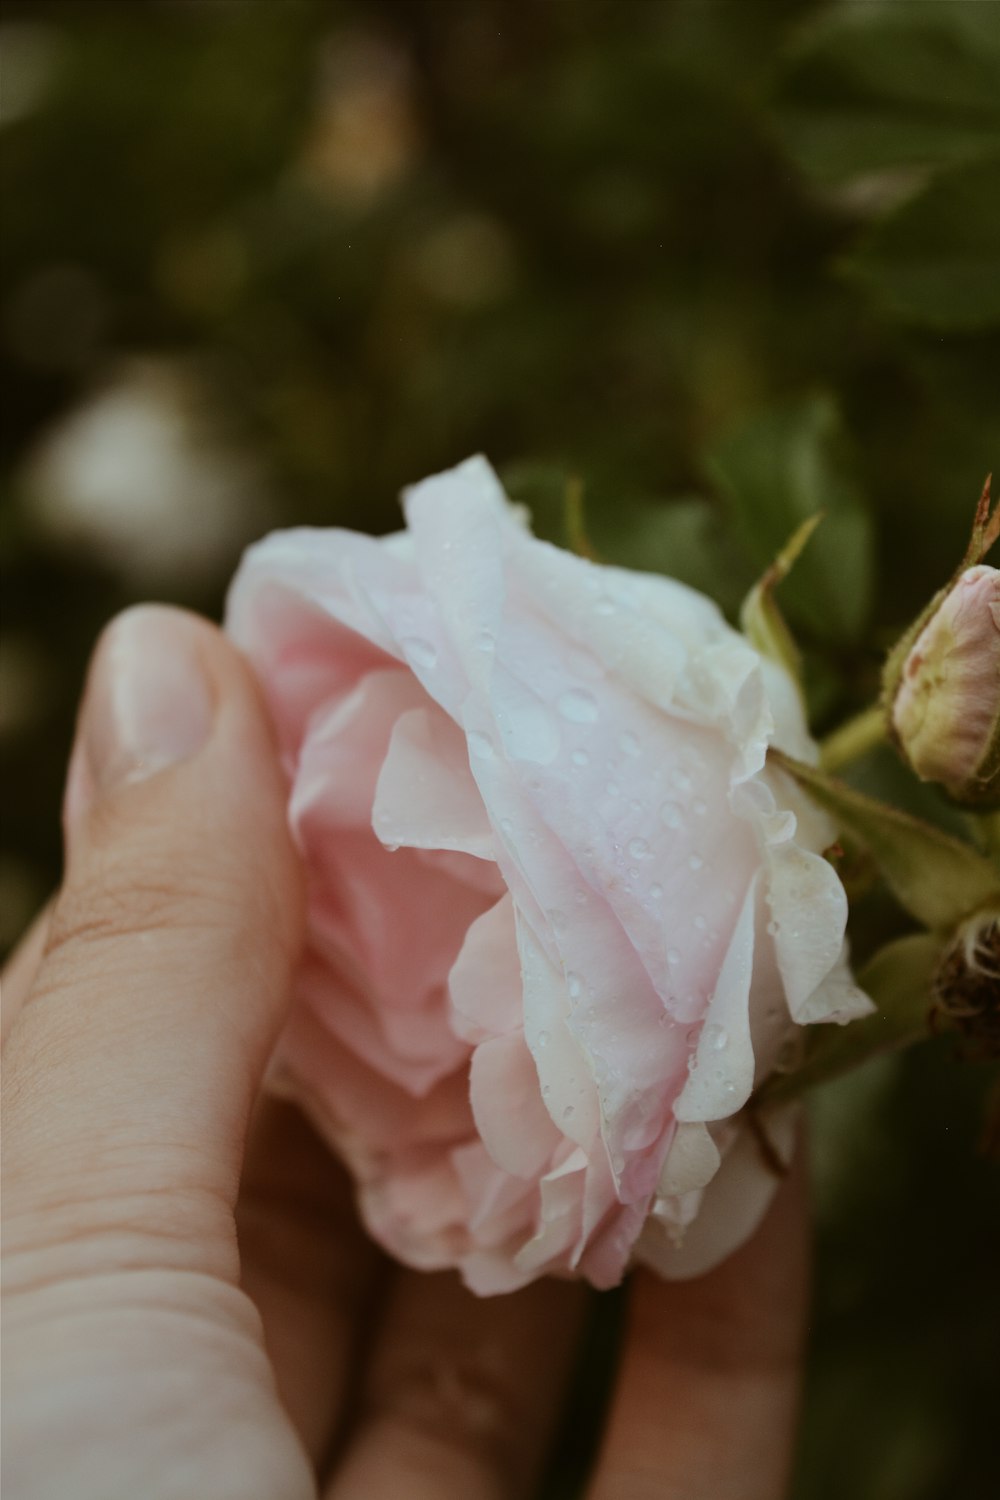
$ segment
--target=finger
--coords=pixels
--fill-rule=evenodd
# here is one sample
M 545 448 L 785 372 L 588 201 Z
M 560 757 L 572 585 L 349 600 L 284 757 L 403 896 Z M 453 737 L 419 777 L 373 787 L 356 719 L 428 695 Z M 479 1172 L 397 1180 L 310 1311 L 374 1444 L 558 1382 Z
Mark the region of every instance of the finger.
M 326 1492 L 326 1500 L 374 1500 L 404 1493 L 408 1500 L 506 1500 L 529 1493 L 561 1402 L 584 1306 L 581 1287 L 553 1281 L 538 1282 L 510 1296 L 477 1300 L 450 1274 L 432 1276 L 402 1272 L 393 1287 L 361 1393 L 359 1421 L 334 1479 Z
M 104 634 L 90 671 L 67 788 L 67 866 L 40 968 L 6 1045 L 7 1229 L 17 1248 L 20 1223 L 54 1243 L 66 1240 L 67 1223 L 95 1249 L 102 1232 L 138 1226 L 159 1243 L 159 1254 L 236 1277 L 236 1254 L 232 1218 L 249 1110 L 288 1000 L 301 920 L 298 866 L 287 832 L 284 786 L 263 707 L 243 659 L 216 629 L 176 610 L 144 608 L 127 612 Z
M 716 1270 L 693 1282 L 664 1282 L 645 1270 L 634 1274 L 623 1362 L 607 1433 L 589 1500 L 752 1500 L 775 1500 L 785 1492 L 798 1399 L 807 1296 L 807 1237 L 803 1162 L 798 1160 L 755 1238 Z
M 47 939 L 52 906 L 49 902 L 35 918 L 6 964 L 0 983 L 2 998 L 0 1026 L 0 1042 L 5 1042 L 15 1018 L 22 1006 L 40 965 Z
M 344 1401 L 349 1371 L 357 1359 L 361 1333 L 371 1317 L 374 1294 L 384 1272 L 384 1261 L 359 1225 L 347 1176 L 295 1106 L 265 1097 L 255 1111 L 236 1213 L 243 1286 L 258 1308 L 281 1399 L 315 1464 L 326 1454 Z

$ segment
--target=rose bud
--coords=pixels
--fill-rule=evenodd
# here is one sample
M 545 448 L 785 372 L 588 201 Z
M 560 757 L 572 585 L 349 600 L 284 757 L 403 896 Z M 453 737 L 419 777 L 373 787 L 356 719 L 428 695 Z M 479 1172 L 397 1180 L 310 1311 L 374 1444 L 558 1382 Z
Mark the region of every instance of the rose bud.
M 707 598 L 671 580 L 597 565 L 535 539 L 482 458 L 412 488 L 405 497 L 406 531 L 381 540 L 340 530 L 286 531 L 249 549 L 229 595 L 227 627 L 254 665 L 269 704 L 290 786 L 289 819 L 307 874 L 307 946 L 292 1011 L 271 1068 L 270 1085 L 299 1101 L 357 1178 L 361 1215 L 374 1237 L 401 1261 L 428 1269 L 455 1267 L 478 1294 L 505 1292 L 546 1274 L 578 1275 L 606 1288 L 638 1259 L 669 1275 L 696 1275 L 735 1248 L 755 1227 L 776 1184 L 774 1161 L 791 1153 L 794 1111 L 769 1120 L 767 1148 L 736 1116 L 805 1023 L 846 1020 L 871 1009 L 846 968 L 844 889 L 822 852 L 835 836 L 829 822 L 766 757 L 769 743 L 814 760 L 794 686 L 782 669 L 762 659 Z
M 892 735 L 920 780 L 939 782 L 957 803 L 988 808 L 1000 801 L 1000 572 L 988 565 L 977 565 L 961 574 L 920 632 L 905 659 L 891 709 Z

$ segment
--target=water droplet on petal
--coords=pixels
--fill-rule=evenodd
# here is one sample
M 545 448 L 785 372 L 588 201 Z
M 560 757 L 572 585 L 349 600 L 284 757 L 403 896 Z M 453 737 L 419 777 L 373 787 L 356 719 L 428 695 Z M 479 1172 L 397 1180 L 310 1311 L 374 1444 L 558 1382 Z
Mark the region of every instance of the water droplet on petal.
M 574 894 L 575 903 L 581 906 L 585 904 L 587 899 L 586 892 L 582 889 L 577 889 Z
M 636 837 L 628 842 L 628 852 L 631 858 L 641 860 L 650 857 L 650 851 L 649 846 L 646 840 L 640 837 Z
M 606 791 L 609 796 L 616 797 L 619 795 L 620 789 L 619 784 L 613 781 L 609 781 L 606 785 Z
M 723 1026 L 713 1023 L 705 1027 L 704 1035 L 707 1046 L 714 1051 L 723 1051 L 729 1044 L 729 1034 Z
M 660 808 L 660 818 L 667 827 L 675 829 L 681 827 L 683 820 L 683 812 L 676 802 L 667 801 Z
M 667 950 L 666 958 L 669 965 L 674 966 L 680 962 L 681 958 L 680 951 L 676 948 L 672 947 Z
M 637 757 L 640 753 L 640 745 L 638 739 L 635 734 L 630 731 L 626 731 L 619 737 L 619 747 L 625 755 L 632 757 Z
M 592 694 L 582 689 L 570 689 L 558 699 L 557 706 L 559 713 L 568 721 L 576 723 L 591 723 L 596 721 L 599 715 L 598 705 Z
M 574 1107 L 571 1103 L 564 1107 L 562 1114 L 564 1119 L 570 1119 L 574 1113 Z
M 499 825 L 502 832 L 509 834 L 513 831 L 513 821 L 508 817 L 504 817 L 499 820 Z
M 688 859 L 688 866 L 692 871 L 696 871 L 702 868 L 704 862 L 702 857 L 696 853 L 692 853 Z
M 495 637 L 491 631 L 485 628 L 480 631 L 477 641 L 478 649 L 482 652 L 487 653 L 491 653 L 495 651 L 496 643 Z
M 690 792 L 692 785 L 691 777 L 681 769 L 677 769 L 672 773 L 671 780 L 673 785 L 681 792 Z
M 481 731 L 473 730 L 468 732 L 468 742 L 471 753 L 478 758 L 484 760 L 492 759 L 495 752 L 494 745 L 489 735 Z
M 537 1037 L 537 1044 L 540 1049 L 546 1047 L 550 1039 L 550 1035 L 548 1031 L 544 1030 L 539 1030 Z
M 586 766 L 589 762 L 589 755 L 584 749 L 575 749 L 571 755 L 571 759 L 574 765 L 580 767 Z
M 657 901 L 663 898 L 663 887 L 657 883 L 653 883 L 649 889 L 649 894 L 652 899 Z
M 438 658 L 437 648 L 430 642 L 420 637 L 406 637 L 400 642 L 407 656 L 415 666 L 428 670 L 436 665 Z
M 571 999 L 575 999 L 579 997 L 582 991 L 582 984 L 579 976 L 573 973 L 567 973 L 567 990 Z
M 693 924 L 697 930 L 702 931 L 706 928 L 706 920 L 704 916 L 700 914 L 694 917 Z

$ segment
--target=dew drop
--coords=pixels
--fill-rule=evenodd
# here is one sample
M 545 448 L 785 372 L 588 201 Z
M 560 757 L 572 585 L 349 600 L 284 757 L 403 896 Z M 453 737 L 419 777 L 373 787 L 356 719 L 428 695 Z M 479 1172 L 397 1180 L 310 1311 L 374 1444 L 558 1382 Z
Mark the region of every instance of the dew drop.
M 596 721 L 599 715 L 598 707 L 593 695 L 583 689 L 570 689 L 558 699 L 557 708 L 563 718 L 573 723 L 591 723 Z
M 660 808 L 660 818 L 667 827 L 674 829 L 678 828 L 682 825 L 683 819 L 682 809 L 674 801 L 667 801 Z
M 725 1050 L 729 1042 L 729 1034 L 723 1026 L 713 1023 L 706 1026 L 704 1034 L 706 1044 L 712 1050 L 717 1052 Z
M 619 784 L 613 781 L 609 781 L 606 785 L 606 791 L 609 796 L 616 797 L 619 795 L 620 789 Z
M 667 951 L 666 955 L 668 964 L 672 966 L 676 966 L 680 962 L 681 958 L 680 952 L 677 948 L 671 947 Z
M 485 628 L 480 631 L 477 641 L 478 648 L 481 652 L 489 654 L 495 652 L 496 642 L 495 637 L 491 631 Z
M 567 973 L 567 990 L 571 999 L 575 999 L 579 997 L 582 991 L 582 984 L 580 978 L 576 974 Z
M 652 899 L 657 901 L 663 898 L 663 887 L 657 883 L 653 883 L 649 889 L 649 894 Z
M 550 1038 L 550 1033 L 545 1030 L 539 1030 L 537 1037 L 537 1044 L 539 1048 L 544 1048 L 548 1045 Z
M 548 1083 L 542 1086 L 542 1093 L 543 1097 L 547 1098 L 551 1093 L 551 1087 Z
M 638 739 L 635 734 L 630 731 L 625 731 L 619 738 L 619 747 L 624 754 L 633 758 L 639 756 L 640 752 L 640 745 Z
M 693 924 L 697 930 L 702 931 L 706 928 L 706 920 L 704 916 L 700 914 L 694 917 Z
M 772 920 L 767 923 L 767 933 L 772 936 L 776 935 L 779 929 L 777 922 L 772 919 Z
M 573 1104 L 567 1104 L 563 1110 L 563 1118 L 569 1120 L 575 1112 Z
M 587 899 L 586 892 L 582 889 L 577 889 L 574 894 L 574 899 L 577 905 L 581 906 L 585 904 Z
M 677 769 L 672 773 L 671 780 L 673 785 L 680 791 L 685 793 L 691 791 L 692 783 L 690 776 L 681 769 Z
M 437 648 L 430 642 L 420 637 L 405 637 L 401 643 L 406 654 L 415 666 L 429 670 L 436 665 L 438 658 Z
M 642 860 L 651 857 L 649 846 L 646 840 L 640 837 L 635 837 L 629 841 L 627 848 L 631 858 L 638 860 Z
M 573 764 L 578 767 L 585 767 L 589 762 L 589 755 L 584 749 L 575 749 L 570 756 Z
M 504 817 L 499 820 L 499 825 L 502 832 L 509 834 L 513 831 L 513 821 L 508 817 Z
M 696 871 L 702 868 L 704 861 L 702 857 L 696 853 L 692 853 L 689 857 L 687 862 L 689 867 L 692 871 Z
M 473 730 L 468 732 L 468 742 L 470 750 L 475 757 L 482 760 L 487 760 L 493 758 L 495 752 L 492 740 L 485 732 Z
M 629 803 L 629 808 L 634 813 L 638 813 L 642 811 L 642 803 L 637 799 L 631 799 Z

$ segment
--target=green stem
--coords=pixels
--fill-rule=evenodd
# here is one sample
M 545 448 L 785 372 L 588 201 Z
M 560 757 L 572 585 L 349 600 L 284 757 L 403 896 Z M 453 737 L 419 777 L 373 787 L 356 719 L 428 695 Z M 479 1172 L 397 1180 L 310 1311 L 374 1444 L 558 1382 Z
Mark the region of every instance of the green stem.
M 857 759 L 886 740 L 885 712 L 882 706 L 876 704 L 850 720 L 829 735 L 820 745 L 820 765 L 825 772 L 833 772 Z

